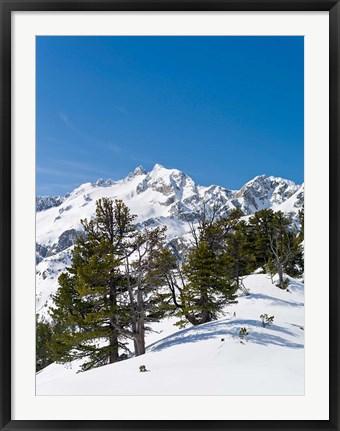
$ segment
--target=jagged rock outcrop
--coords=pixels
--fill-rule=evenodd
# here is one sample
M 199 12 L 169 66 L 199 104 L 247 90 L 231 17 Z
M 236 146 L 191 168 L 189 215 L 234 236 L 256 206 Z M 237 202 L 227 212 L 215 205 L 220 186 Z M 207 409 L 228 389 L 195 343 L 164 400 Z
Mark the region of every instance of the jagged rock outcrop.
M 37 196 L 36 199 L 36 212 L 38 212 L 54 207 L 61 205 L 64 199 L 63 197 L 59 196 Z
M 59 236 L 57 243 L 52 246 L 49 250 L 47 255 L 52 256 L 74 245 L 75 244 L 78 237 L 81 233 L 82 232 L 75 229 L 70 229 L 65 231 Z

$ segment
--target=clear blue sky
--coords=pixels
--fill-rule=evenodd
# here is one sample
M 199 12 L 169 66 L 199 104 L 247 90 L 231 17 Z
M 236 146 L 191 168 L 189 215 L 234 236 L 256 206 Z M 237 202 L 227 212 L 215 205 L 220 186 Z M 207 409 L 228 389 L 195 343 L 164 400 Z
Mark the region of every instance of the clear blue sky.
M 236 190 L 256 175 L 263 174 L 285 177 L 299 183 L 303 182 L 303 128 L 304 46 L 303 37 L 41 37 L 37 38 L 37 105 L 36 144 L 37 194 L 64 194 L 82 183 L 102 178 L 122 179 L 139 164 L 149 171 L 156 162 L 170 168 L 177 168 L 190 175 L 198 183 L 204 185 L 216 184 Z

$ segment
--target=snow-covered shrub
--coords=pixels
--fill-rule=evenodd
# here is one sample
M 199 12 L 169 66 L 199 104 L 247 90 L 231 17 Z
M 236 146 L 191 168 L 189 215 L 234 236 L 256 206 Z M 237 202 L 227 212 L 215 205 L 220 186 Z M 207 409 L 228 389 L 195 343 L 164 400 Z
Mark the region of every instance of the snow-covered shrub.
M 260 317 L 260 318 L 262 322 L 262 326 L 265 327 L 270 325 L 273 324 L 274 318 L 274 316 L 268 316 L 268 314 L 262 314 Z
M 249 334 L 246 327 L 242 327 L 241 329 L 240 327 L 239 333 L 239 337 L 242 339 L 244 339 L 246 335 L 248 335 Z

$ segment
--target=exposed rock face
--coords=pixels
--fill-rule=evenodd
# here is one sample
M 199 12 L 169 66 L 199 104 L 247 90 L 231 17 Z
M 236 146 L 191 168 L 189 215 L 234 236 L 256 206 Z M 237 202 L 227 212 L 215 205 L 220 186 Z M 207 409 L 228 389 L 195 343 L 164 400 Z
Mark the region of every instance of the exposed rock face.
M 147 171 L 141 166 L 137 166 L 134 171 L 129 174 L 126 178 L 126 179 L 130 179 L 136 177 L 136 176 L 147 175 Z
M 81 232 L 74 229 L 70 229 L 65 231 L 59 236 L 58 241 L 58 242 L 51 247 L 48 252 L 48 256 L 52 256 L 74 245 L 76 241 L 76 240 L 81 233 Z
M 95 187 L 95 186 L 102 187 L 108 187 L 113 185 L 116 182 L 111 179 L 106 180 L 102 179 L 98 179 L 95 183 L 91 184 Z
M 137 185 L 136 190 L 137 194 L 139 194 L 146 190 L 148 186 L 147 182 L 144 178 L 143 181 Z
M 273 207 L 282 203 L 292 196 L 299 188 L 294 182 L 280 178 L 272 177 L 268 177 L 264 175 L 256 177 L 242 187 L 239 191 L 234 194 L 234 197 L 241 203 L 241 208 L 246 215 L 251 214 L 262 209 Z
M 40 263 L 44 258 L 56 255 L 61 252 L 71 247 L 75 244 L 76 240 L 81 233 L 81 232 L 74 229 L 70 229 L 63 232 L 59 237 L 57 242 L 51 246 L 46 246 L 36 243 L 36 264 Z
M 295 198 L 295 202 L 293 204 L 294 207 L 300 209 L 301 209 L 304 204 L 304 186 L 301 186 L 299 190 L 295 193 L 294 198 Z
M 64 199 L 63 197 L 59 196 L 37 196 L 36 199 L 36 212 L 38 212 L 54 207 L 61 205 Z
M 48 248 L 38 243 L 36 243 L 36 264 L 37 264 L 43 260 L 48 254 Z

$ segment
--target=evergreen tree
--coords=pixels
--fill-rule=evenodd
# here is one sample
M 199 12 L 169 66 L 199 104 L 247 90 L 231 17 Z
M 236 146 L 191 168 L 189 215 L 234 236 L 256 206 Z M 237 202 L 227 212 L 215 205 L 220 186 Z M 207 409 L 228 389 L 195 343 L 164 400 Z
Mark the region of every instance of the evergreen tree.
M 65 362 L 75 359 L 86 358 L 83 370 L 119 361 L 119 350 L 126 350 L 126 339 L 133 339 L 136 356 L 145 353 L 145 334 L 147 322 L 157 319 L 155 312 L 157 306 L 154 292 L 159 283 L 151 276 L 154 263 L 163 246 L 165 229 L 161 228 L 139 231 L 132 225 L 135 218 L 123 202 L 119 200 L 113 201 L 107 198 L 98 200 L 95 218 L 89 221 L 82 220 L 84 235 L 79 237 L 73 251 L 71 267 L 59 277 L 59 289 L 54 297 L 55 305 L 51 312 L 52 317 L 56 323 L 57 330 L 53 337 L 52 344 L 55 360 Z
M 63 362 L 75 359 L 84 358 L 88 359 L 83 366 L 83 370 L 109 363 L 116 362 L 119 358 L 119 348 L 125 349 L 125 342 L 128 335 L 129 315 L 129 307 L 124 295 L 126 291 L 126 279 L 122 271 L 122 264 L 126 256 L 127 247 L 132 235 L 132 222 L 134 218 L 122 201 L 104 198 L 97 201 L 95 218 L 89 221 L 85 219 L 81 221 L 85 234 L 79 237 L 73 251 L 71 267 L 59 277 L 59 289 L 54 297 L 55 306 L 51 311 L 52 318 L 60 329 L 53 338 L 53 345 L 56 360 Z
M 272 254 L 270 247 L 270 239 L 272 235 L 273 231 L 273 226 L 275 215 L 274 211 L 270 209 L 265 209 L 257 212 L 249 218 L 248 235 L 248 239 L 249 249 L 255 258 L 255 262 L 253 267 L 253 271 L 254 270 L 260 267 L 265 269 Z
M 185 322 L 182 322 L 183 315 L 187 321 L 193 324 L 197 324 L 197 321 L 190 314 L 186 312 L 183 291 L 185 284 L 181 260 L 177 258 L 174 252 L 170 248 L 163 247 L 157 257 L 154 263 L 154 267 L 151 274 L 158 282 L 159 285 L 168 287 L 168 290 L 162 289 L 157 292 L 158 313 L 174 315 L 180 316 L 181 320 L 180 324 Z
M 292 221 L 280 211 L 275 212 L 267 209 L 256 213 L 249 219 L 249 243 L 255 257 L 257 264 L 262 266 L 272 276 L 274 272 L 278 274 L 279 279 L 278 286 L 285 289 L 284 272 L 292 276 L 298 275 L 303 267 L 303 259 L 301 247 L 294 232 Z
M 176 314 L 180 318 L 179 325 L 183 325 L 188 322 L 195 325 L 215 320 L 226 304 L 235 301 L 235 293 L 240 284 L 239 277 L 245 274 L 250 260 L 244 254 L 245 236 L 242 232 L 240 218 L 244 214 L 239 210 L 233 210 L 228 217 L 216 219 L 215 216 L 219 209 L 215 207 L 210 215 L 200 215 L 196 225 L 192 222 L 190 226 L 193 239 L 191 249 L 185 262 L 178 260 L 170 250 L 164 250 L 160 266 L 164 271 L 165 284 L 169 287 L 169 293 L 163 297 L 167 303 L 167 310 Z M 227 242 L 229 249 L 226 253 Z
M 52 336 L 52 328 L 51 324 L 44 320 L 39 320 L 38 314 L 36 317 L 36 372 L 44 368 L 53 362 L 52 357 L 52 352 L 49 346 Z
M 241 278 L 242 277 L 251 273 L 255 263 L 256 259 L 249 247 L 249 241 L 247 233 L 247 226 L 245 222 L 238 220 L 228 232 L 225 236 L 223 254 L 223 261 L 228 269 L 230 278 L 235 281 L 238 288 L 242 287 Z
M 118 291 L 122 290 L 122 285 L 118 284 L 120 277 L 119 261 L 115 261 L 115 256 L 109 252 L 113 248 L 103 237 L 96 245 L 88 241 L 78 241 L 73 253 L 72 267 L 59 277 L 59 289 L 54 297 L 55 306 L 51 313 L 56 325 L 60 329 L 54 337 L 56 360 L 66 362 L 75 359 L 86 358 L 90 359 L 83 366 L 84 370 L 92 367 L 118 361 L 118 348 L 123 346 L 118 339 L 119 331 L 122 327 L 123 318 L 122 313 L 122 307 L 118 307 Z
M 209 247 L 206 241 L 202 240 L 197 247 L 189 255 L 188 262 L 183 265 L 183 273 L 187 281 L 184 286 L 181 293 L 181 297 L 183 309 L 183 314 L 191 315 L 191 323 L 198 324 L 205 323 L 216 319 L 223 306 L 230 302 L 235 300 L 235 293 L 238 287 L 230 279 L 227 268 L 224 263 L 223 257 L 215 254 Z
M 140 355 L 145 353 L 145 332 L 151 328 L 145 326 L 150 322 L 157 321 L 164 315 L 159 305 L 162 299 L 157 292 L 158 288 L 164 284 L 162 277 L 159 277 L 158 268 L 158 264 L 164 245 L 166 227 L 161 228 L 159 227 L 151 230 L 147 229 L 137 234 L 133 244 L 134 254 L 133 259 L 129 256 L 126 257 L 125 269 L 127 278 L 127 285 L 132 332 L 130 337 L 133 338 L 136 356 Z
M 288 263 L 294 259 L 294 235 L 289 229 L 289 221 L 280 210 L 275 213 L 268 236 L 271 254 L 273 263 L 275 262 L 276 267 L 279 278 L 278 287 L 284 289 L 286 286 L 283 274 L 285 269 L 288 267 Z

